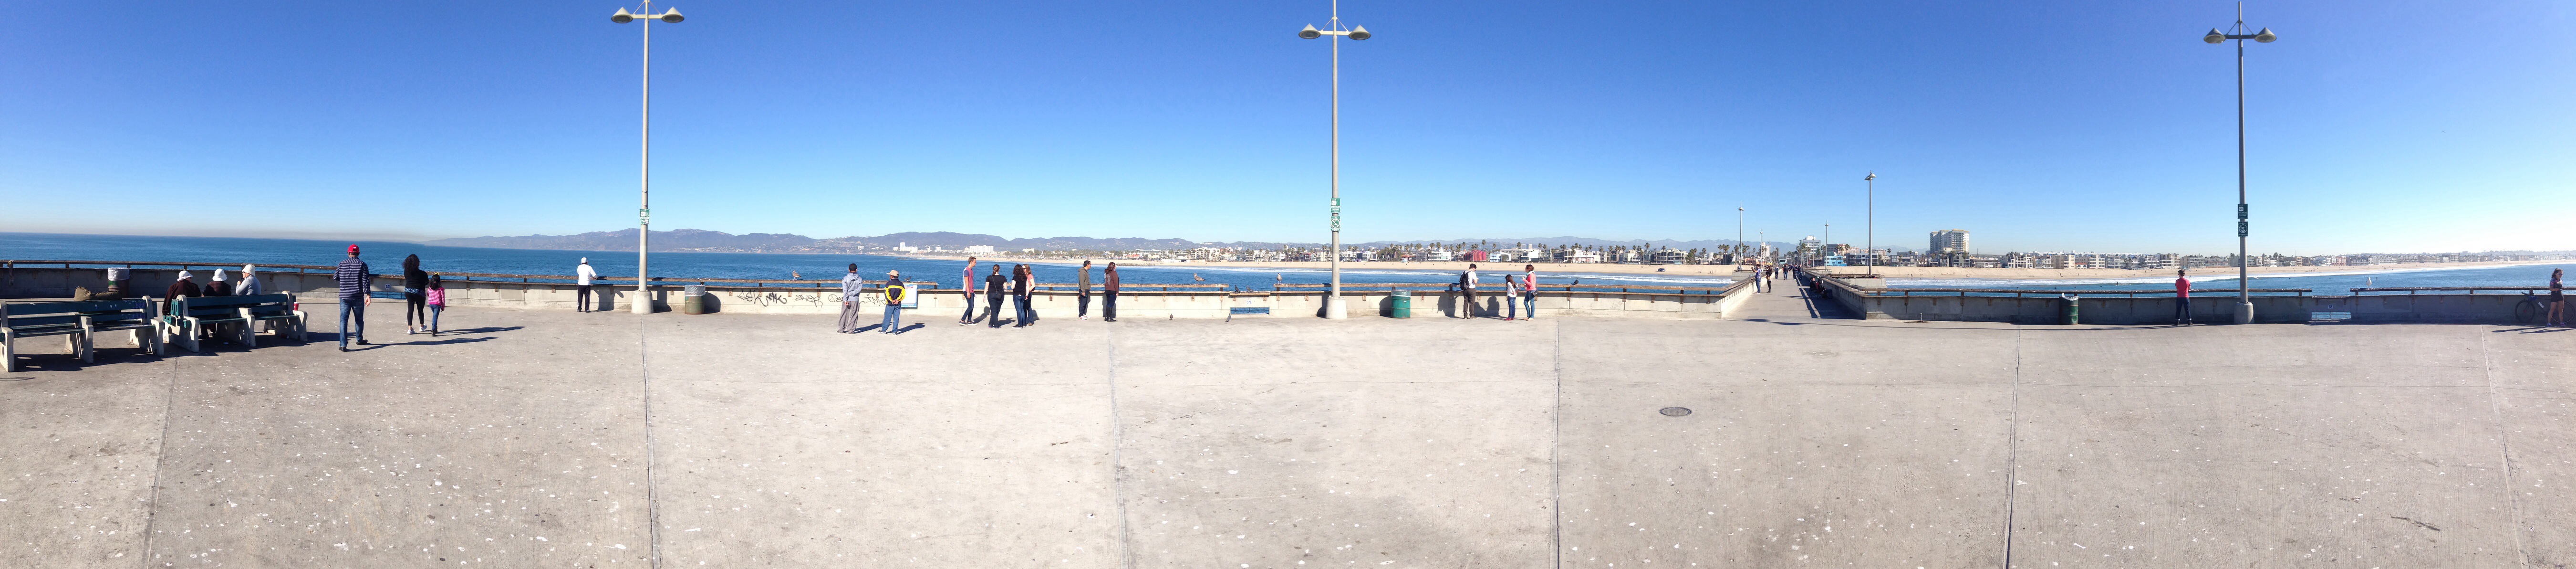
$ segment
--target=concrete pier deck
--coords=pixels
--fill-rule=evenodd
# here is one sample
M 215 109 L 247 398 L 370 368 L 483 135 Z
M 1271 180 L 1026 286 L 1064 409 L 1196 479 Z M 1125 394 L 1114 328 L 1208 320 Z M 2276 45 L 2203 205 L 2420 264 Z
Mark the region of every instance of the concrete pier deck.
M 806 567 L 2218 567 L 2554 567 L 2576 559 L 2575 334 L 2482 325 L 2083 327 L 1815 319 L 1788 284 L 1746 306 L 1758 320 L 1452 319 L 1045 320 L 1028 329 L 960 328 L 949 314 L 914 314 L 904 335 L 832 335 L 830 316 L 629 314 L 460 309 L 445 315 L 450 336 L 403 336 L 395 304 L 377 303 L 370 348 L 341 354 L 327 342 L 151 357 L 108 341 L 92 365 L 60 355 L 56 341 L 26 342 L 26 369 L 0 379 L 0 565 L 35 567 L 652 567 Z M 308 305 L 325 333 L 331 307 Z

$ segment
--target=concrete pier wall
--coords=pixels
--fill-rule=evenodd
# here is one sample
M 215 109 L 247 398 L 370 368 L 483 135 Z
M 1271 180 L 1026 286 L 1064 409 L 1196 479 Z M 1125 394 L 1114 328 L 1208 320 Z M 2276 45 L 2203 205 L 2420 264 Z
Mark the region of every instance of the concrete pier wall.
M 2319 313 L 2351 313 L 2348 322 L 2383 323 L 2462 323 L 2515 324 L 2514 309 L 2525 297 L 2520 294 L 2423 294 L 2413 295 L 2329 296 L 2252 296 L 2258 323 L 2307 323 Z M 2055 296 L 1951 296 L 1919 291 L 1912 295 L 1890 294 L 1884 289 L 1861 288 L 1839 279 L 1814 279 L 1830 299 L 1850 313 L 1874 319 L 2004 322 L 2027 324 L 2064 324 L 2065 300 Z M 2131 297 L 2096 296 L 2079 298 L 2080 320 L 2086 324 L 2125 325 L 2170 324 L 2174 319 L 2176 300 L 2169 296 Z M 2195 323 L 2231 323 L 2238 298 L 2231 295 L 2194 296 L 2190 311 Z

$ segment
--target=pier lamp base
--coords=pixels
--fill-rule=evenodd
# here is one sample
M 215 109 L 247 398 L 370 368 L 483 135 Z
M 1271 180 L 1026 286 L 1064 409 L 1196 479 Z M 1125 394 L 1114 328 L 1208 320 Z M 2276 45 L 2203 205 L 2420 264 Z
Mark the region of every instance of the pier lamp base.
M 2250 324 L 2254 322 L 2254 305 L 2249 302 L 2245 302 L 2235 306 L 2233 321 L 2237 324 Z
M 1327 319 L 1347 319 L 1347 314 L 1345 300 L 1335 291 L 1327 291 L 1324 304 L 1323 317 Z

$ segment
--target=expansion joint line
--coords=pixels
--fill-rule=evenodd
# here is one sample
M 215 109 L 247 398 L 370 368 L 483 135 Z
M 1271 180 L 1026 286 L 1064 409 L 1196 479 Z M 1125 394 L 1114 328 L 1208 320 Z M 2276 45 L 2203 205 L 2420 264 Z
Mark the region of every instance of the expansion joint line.
M 2491 413 L 2494 418 L 2499 442 L 2500 456 L 2505 483 L 2499 486 L 2504 488 L 2508 503 L 2509 519 L 2513 525 L 2513 541 L 2516 547 L 2517 567 L 2528 567 L 2529 556 L 2523 544 L 2522 534 L 2524 530 L 2518 499 L 2515 495 L 2514 469 L 2510 451 L 2510 434 L 2501 414 L 2501 393 L 2497 390 L 2494 380 L 2493 353 L 2484 334 L 2479 334 L 2479 351 L 2482 357 L 2485 377 L 2490 397 Z
M 1563 513 L 1562 506 L 1562 472 L 1561 463 L 1563 398 L 1564 376 L 1562 362 L 1562 319 L 1552 318 L 1550 322 L 1552 338 L 1551 366 L 1555 381 L 1553 400 L 1550 417 L 1552 430 L 1550 455 L 1551 473 L 1551 501 L 1552 557 L 1554 567 L 1562 569 L 1564 548 L 1562 532 Z
M 1103 326 L 1105 351 L 1106 355 L 1109 405 L 1109 418 L 1112 434 L 1110 470 L 1113 493 L 1112 497 L 1119 526 L 1118 541 L 1121 568 L 1131 569 L 1135 566 L 1124 490 L 1123 447 L 1123 426 L 1118 404 L 1114 326 Z
M 654 447 L 648 340 L 649 332 L 644 318 L 637 318 L 639 357 L 639 374 L 642 380 L 642 406 L 644 429 L 644 472 L 647 497 L 650 567 L 656 569 L 660 568 L 662 542 L 658 508 Z M 649 296 L 642 301 L 650 302 Z
M 2010 392 L 2007 433 L 2008 437 L 2007 475 L 2003 482 L 2006 487 L 2006 510 L 2004 518 L 2003 555 L 2003 569 L 2012 569 L 2013 537 L 2015 531 L 2014 515 L 2017 505 L 2015 487 L 2018 483 L 2018 393 L 2021 380 L 2023 361 L 2022 341 L 2025 333 L 2015 332 L 2013 382 Z
M 164 427 L 155 449 L 155 472 L 144 506 L 145 525 L 139 557 L 145 567 L 150 567 L 155 556 L 151 547 L 154 525 L 157 520 L 158 493 L 162 486 L 162 474 L 166 469 L 167 451 L 175 407 L 175 395 L 177 384 L 180 379 L 179 364 L 174 360 L 170 365 L 169 388 L 165 395 Z

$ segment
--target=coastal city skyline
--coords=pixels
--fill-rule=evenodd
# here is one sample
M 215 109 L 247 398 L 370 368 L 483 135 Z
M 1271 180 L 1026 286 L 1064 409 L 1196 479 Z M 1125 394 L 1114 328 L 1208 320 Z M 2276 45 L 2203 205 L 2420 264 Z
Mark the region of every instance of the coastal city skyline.
M 1343 53 L 1346 238 L 1357 243 L 1461 235 L 1582 235 L 1610 239 L 1733 240 L 1735 207 L 1773 243 L 1821 233 L 1858 243 L 1866 225 L 1861 174 L 1878 172 L 1874 230 L 1882 246 L 1954 226 L 1979 230 L 1981 250 L 2223 251 L 2233 242 L 2233 50 L 2199 43 L 2197 33 L 2232 19 L 2232 2 L 2147 6 L 1607 6 L 1566 13 L 1538 4 L 1343 5 L 1345 18 L 1379 34 Z M 863 35 L 803 17 L 825 6 L 690 7 L 691 20 L 656 34 L 656 226 L 831 235 L 958 230 L 1025 236 L 1131 234 L 1227 241 L 1323 241 L 1324 48 L 1290 33 L 1324 17 L 1316 6 L 1171 6 L 1088 12 L 1067 7 L 869 6 L 871 16 L 907 24 Z M 0 191 L 30 209 L 68 209 L 110 194 L 153 204 L 200 195 L 252 195 L 299 203 L 384 198 L 363 215 L 325 216 L 288 227 L 256 219 L 263 206 L 217 202 L 186 214 L 147 207 L 125 226 L 33 219 L 21 231 L 411 239 L 580 232 L 632 225 L 635 37 L 580 7 L 468 4 L 472 26 L 399 16 L 397 6 L 248 7 L 225 28 L 204 28 L 137 6 L 33 6 L 11 22 L 0 49 L 37 55 L 0 63 L 25 81 L 0 103 Z M 2247 18 L 2286 37 L 2250 54 L 2248 94 L 2254 250 L 2302 254 L 2576 249 L 2576 234 L 2545 220 L 2574 203 L 2547 167 L 2570 152 L 2576 118 L 2550 95 L 2569 91 L 2569 7 L 2535 1 L 2462 7 L 2254 2 Z M 1529 22 L 1605 32 L 1562 43 L 1529 42 L 1521 30 Z M 1997 43 L 1983 29 L 2034 35 Z M 2476 31 L 2475 41 L 2431 41 Z

